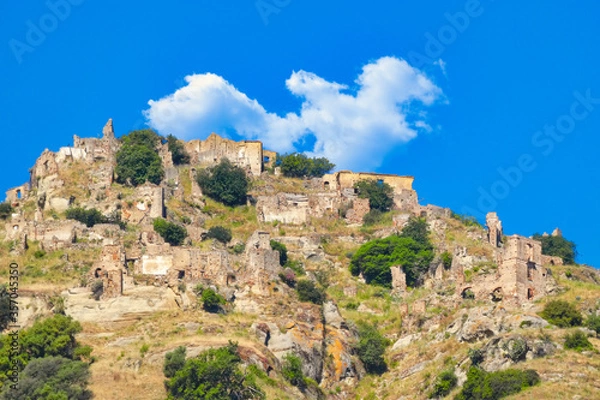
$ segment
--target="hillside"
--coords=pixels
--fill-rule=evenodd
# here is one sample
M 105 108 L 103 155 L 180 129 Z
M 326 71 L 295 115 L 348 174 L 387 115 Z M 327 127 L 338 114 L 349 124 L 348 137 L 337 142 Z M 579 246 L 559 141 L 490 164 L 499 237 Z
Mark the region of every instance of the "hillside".
M 466 381 L 474 349 L 481 355 L 480 368 L 489 373 L 511 369 L 536 370 L 541 382 L 507 398 L 520 399 L 596 399 L 600 390 L 600 341 L 596 332 L 584 327 L 557 327 L 540 316 L 546 304 L 564 299 L 582 314 L 581 326 L 600 314 L 600 275 L 593 267 L 564 264 L 563 258 L 544 254 L 542 241 L 517 235 L 506 235 L 497 213 L 488 213 L 485 227 L 446 208 L 420 204 L 412 185 L 414 177 L 340 171 L 313 178 L 287 178 L 275 163 L 276 153 L 265 150 L 260 142 L 234 142 L 212 134 L 205 141 L 175 142 L 163 140 L 152 146 L 163 173 L 155 182 L 134 183 L 118 175 L 122 146 L 140 146 L 116 138 L 109 120 L 100 139 L 74 138 L 74 145 L 54 152 L 46 150 L 31 168 L 31 181 L 6 192 L 11 211 L 0 226 L 0 278 L 8 283 L 11 263 L 19 265 L 19 326 L 25 330 L 37 319 L 63 313 L 82 323 L 76 340 L 93 348 L 90 387 L 96 399 L 166 399 L 163 368 L 166 353 L 185 345 L 188 358 L 236 341 L 244 372 L 253 376 L 268 399 L 330 398 L 335 399 L 423 399 L 431 397 L 440 373 L 452 370 L 458 384 L 449 388 L 449 399 L 459 394 Z M 250 184 L 243 205 L 227 206 L 204 193 L 196 177 L 205 169 L 221 165 L 224 159 L 243 170 Z M 395 246 L 421 246 L 413 254 L 401 253 L 402 264 L 386 265 L 382 259 L 373 263 L 386 268 L 371 279 L 372 269 L 357 270 L 359 256 L 366 246 L 388 237 Z M 373 373 L 360 346 L 379 337 L 365 334 L 365 326 L 374 327 L 389 343 L 384 354 L 385 367 Z M 362 197 L 356 184 L 369 180 L 390 190 L 391 209 L 380 214 L 370 212 L 375 200 Z M 300 359 L 304 381 L 295 385 L 282 374 L 290 353 Z M 581 329 L 593 346 L 579 351 L 564 348 L 565 335 Z M 222 299 L 212 308 L 201 303 L 213 292 Z M 559 229 L 543 238 L 563 239 Z M 372 224 L 362 222 L 374 214 Z M 229 229 L 232 238 L 221 238 Z

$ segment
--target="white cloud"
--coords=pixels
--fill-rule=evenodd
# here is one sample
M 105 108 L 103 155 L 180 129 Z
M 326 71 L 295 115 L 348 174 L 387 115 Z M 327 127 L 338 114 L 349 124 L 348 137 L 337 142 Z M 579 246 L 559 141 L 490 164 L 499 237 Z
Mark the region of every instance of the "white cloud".
M 294 143 L 311 134 L 317 139 L 309 156 L 327 156 L 339 169 L 370 170 L 376 168 L 391 149 L 414 138 L 421 132 L 431 131 L 423 107 L 431 105 L 442 96 L 442 91 L 423 74 L 403 60 L 391 57 L 384 57 L 363 67 L 363 71 L 355 81 L 356 89 L 352 90 L 346 85 L 328 81 L 312 73 L 303 71 L 293 72 L 285 85 L 291 93 L 303 99 L 301 110 L 282 116 L 267 111 L 255 100 L 250 98 L 220 76 L 211 73 L 190 75 L 185 78 L 187 85 L 159 100 L 149 100 L 149 108 L 143 112 L 150 126 L 162 134 L 173 134 L 183 139 L 204 138 L 211 132 L 221 133 L 234 131 L 245 138 L 262 140 L 267 148 L 282 152 L 294 151 Z

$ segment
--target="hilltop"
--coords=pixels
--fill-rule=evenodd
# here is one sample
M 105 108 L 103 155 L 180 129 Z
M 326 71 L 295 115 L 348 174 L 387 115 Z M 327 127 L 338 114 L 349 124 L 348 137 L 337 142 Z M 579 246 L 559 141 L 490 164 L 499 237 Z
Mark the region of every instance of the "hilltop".
M 32 168 L 30 181 L 7 191 L 6 202 L 11 207 L 0 233 L 0 276 L 8 280 L 11 261 L 19 265 L 19 325 L 27 329 L 38 319 L 64 313 L 83 325 L 76 340 L 93 348 L 90 387 L 97 399 L 165 399 L 163 367 L 165 355 L 184 345 L 188 358 L 235 341 L 245 373 L 253 376 L 268 398 L 312 398 L 421 399 L 434 397 L 444 370 L 456 380 L 448 389 L 451 397 L 461 392 L 474 364 L 487 372 L 535 370 L 540 382 L 510 398 L 591 399 L 600 388 L 600 341 L 593 329 L 558 325 L 541 311 L 555 300 L 564 300 L 582 315 L 581 326 L 600 314 L 600 276 L 594 268 L 570 264 L 571 258 L 548 254 L 547 242 L 568 243 L 559 230 L 534 238 L 506 234 L 498 214 L 488 213 L 485 227 L 444 207 L 419 204 L 413 177 L 345 171 L 318 173 L 295 177 L 286 176 L 275 152 L 264 149 L 260 141 L 237 142 L 212 134 L 205 140 L 180 141 L 149 136 L 150 145 L 132 137 L 116 138 L 110 119 L 99 138 L 74 138 L 72 147 L 44 151 Z M 241 172 L 248 185 L 242 196 L 216 200 L 212 189 L 202 186 L 202 176 L 219 167 Z M 147 156 L 145 179 L 136 182 L 140 167 L 125 169 L 124 145 Z M 565 348 L 564 336 L 576 330 L 583 331 L 592 346 L 578 352 Z M 372 191 L 385 190 L 390 204 L 377 210 L 374 197 L 364 196 L 368 182 Z M 380 361 L 365 355 L 366 342 L 380 342 L 385 350 Z M 288 378 L 289 354 L 299 360 L 301 380 Z M 230 180 L 215 192 L 236 191 L 239 181 Z

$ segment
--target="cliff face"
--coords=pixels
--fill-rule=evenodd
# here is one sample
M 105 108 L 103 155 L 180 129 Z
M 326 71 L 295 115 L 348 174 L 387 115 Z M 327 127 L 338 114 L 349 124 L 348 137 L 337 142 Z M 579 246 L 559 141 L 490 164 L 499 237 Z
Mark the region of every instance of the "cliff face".
M 543 255 L 539 241 L 516 235 L 506 237 L 496 213 L 488 215 L 486 228 L 462 223 L 446 208 L 418 204 L 411 177 L 343 171 L 308 180 L 284 178 L 274 166 L 274 154 L 262 148 L 261 142 L 234 142 L 212 134 L 207 140 L 184 143 L 191 160 L 189 165 L 175 166 L 166 143 L 157 147 L 166 176 L 159 185 L 126 186 L 114 182 L 115 156 L 121 145 L 108 121 L 101 139 L 74 138 L 73 146 L 54 152 L 46 150 L 32 167 L 30 182 L 9 190 L 6 195 L 15 212 L 5 222 L 1 252 L 4 266 L 15 260 L 21 265 L 23 294 L 36 310 L 21 315 L 23 326 L 31 322 L 35 316 L 51 312 L 52 298 L 62 296 L 66 313 L 85 323 L 81 341 L 93 346 L 99 361 L 93 365 L 93 388 L 98 398 L 119 398 L 120 391 L 135 386 L 129 398 L 164 398 L 161 367 L 165 353 L 180 345 L 188 346 L 188 355 L 233 340 L 239 342 L 245 363 L 257 366 L 275 380 L 267 391 L 271 398 L 319 397 L 317 388 L 302 393 L 281 380 L 280 372 L 283 359 L 289 352 L 301 358 L 304 375 L 315 381 L 324 395 L 334 398 L 426 398 L 436 376 L 442 369 L 455 369 L 461 384 L 466 378 L 467 350 L 474 346 L 485 349 L 487 370 L 503 369 L 517 363 L 536 366 L 540 357 L 561 357 L 560 331 L 551 330 L 552 345 L 534 337 L 549 324 L 535 315 L 550 296 L 577 297 L 582 312 L 597 313 L 598 278 L 594 270 L 562 265 L 562 259 Z M 408 288 L 402 266 L 392 267 L 393 289 L 372 286 L 347 271 L 352 254 L 365 242 L 401 232 L 412 216 L 426 219 L 436 256 L 419 288 Z M 248 205 L 231 209 L 204 197 L 195 180 L 196 170 L 219 163 L 224 157 L 246 170 L 252 184 Z M 388 371 L 376 380 L 367 376 L 356 351 L 358 320 L 373 323 L 393 344 L 386 352 Z M 354 183 L 363 178 L 389 183 L 393 190 L 393 210 L 374 226 L 361 226 L 370 203 L 355 194 Z M 327 299 L 321 306 L 301 301 L 285 277 L 287 273 L 299 278 L 307 279 L 326 289 Z M 226 315 L 215 315 L 201 310 L 195 290 L 199 286 L 213 288 L 228 300 Z M 106 216 L 119 216 L 120 225 L 106 222 L 90 227 L 64 217 L 65 211 L 74 207 L 98 210 Z M 164 218 L 185 228 L 188 239 L 180 246 L 169 245 L 153 228 L 155 218 Z M 586 378 L 579 390 L 592 390 L 600 375 L 598 355 L 581 362 Z M 226 245 L 205 238 L 208 229 L 217 225 L 231 229 L 234 238 Z M 524 359 L 515 362 L 505 355 L 513 340 L 523 340 L 527 345 Z M 286 245 L 293 269 L 280 266 L 280 253 L 270 245 L 273 240 Z M 556 372 L 548 368 L 539 393 L 565 382 L 552 378 Z M 138 354 L 141 344 L 151 345 L 147 356 Z

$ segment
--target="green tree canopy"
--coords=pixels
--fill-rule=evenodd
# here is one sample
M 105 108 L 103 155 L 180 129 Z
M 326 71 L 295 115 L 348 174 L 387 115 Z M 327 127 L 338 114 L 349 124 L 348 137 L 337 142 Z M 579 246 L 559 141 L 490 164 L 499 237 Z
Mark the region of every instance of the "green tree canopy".
M 162 161 L 155 150 L 146 145 L 138 144 L 132 145 L 123 145 L 117 153 L 116 158 L 117 164 L 115 170 L 117 177 L 117 182 L 124 184 L 129 182 L 135 186 L 143 185 L 146 181 L 159 185 L 165 173 L 162 166 Z
M 368 373 L 377 374 L 382 374 L 387 370 L 387 366 L 383 357 L 386 349 L 390 345 L 390 341 L 383 336 L 377 329 L 375 326 L 359 320 L 358 327 L 359 342 L 354 346 L 358 356 Z
M 166 353 L 163 368 L 163 372 L 166 378 L 171 378 L 185 365 L 186 357 L 186 347 L 180 346 L 173 351 Z
M 542 254 L 552 256 L 561 257 L 565 264 L 575 264 L 575 259 L 577 255 L 576 247 L 575 243 L 568 240 L 561 236 L 544 236 L 537 233 L 533 235 L 533 239 L 541 241 L 542 245 Z
M 222 226 L 216 226 L 209 228 L 206 237 L 210 239 L 214 239 L 224 244 L 230 242 L 232 238 L 232 233 L 230 229 Z
M 224 158 L 218 165 L 208 168 L 199 171 L 196 178 L 199 185 L 205 195 L 228 206 L 246 205 L 249 183 L 245 171 L 241 168 L 232 164 L 229 160 Z
M 228 346 L 220 348 L 206 350 L 196 357 L 187 360 L 184 365 L 166 384 L 169 399 L 196 400 L 200 399 L 223 400 L 263 399 L 266 395 L 249 376 L 245 376 L 241 373 L 239 368 L 241 361 L 236 343 L 230 342 Z
M 32 360 L 19 375 L 19 380 L 16 390 L 7 384 L 0 395 L 0 400 L 28 399 L 33 400 L 87 400 L 93 397 L 92 392 L 87 387 L 90 376 L 89 365 L 83 362 L 70 360 L 62 357 L 47 357 Z
M 305 155 L 300 153 L 293 153 L 288 155 L 278 156 L 277 164 L 280 165 L 283 175 L 287 177 L 303 178 L 304 177 L 321 177 L 332 170 L 336 166 L 325 158 L 309 158 Z
M 393 205 L 393 188 L 384 182 L 371 179 L 364 179 L 354 183 L 354 188 L 358 190 L 358 194 L 359 198 L 365 198 L 369 199 L 370 209 L 385 212 L 389 211 Z
M 5 220 L 9 217 L 10 217 L 13 211 L 13 208 L 11 204 L 7 202 L 2 202 L 4 203 L 0 203 L 0 218 L 1 220 Z
M 133 131 L 122 137 L 121 139 L 123 146 L 132 146 L 139 145 L 147 147 L 151 150 L 155 150 L 157 146 L 161 143 L 162 138 L 154 131 L 150 129 L 139 130 Z
M 562 300 L 552 300 L 547 303 L 540 315 L 545 319 L 556 326 L 564 328 L 568 327 L 579 326 L 582 324 L 583 318 L 580 312 L 576 309 L 574 305 Z
M 161 218 L 154 219 L 153 225 L 155 232 L 159 233 L 165 241 L 173 246 L 178 246 L 182 245 L 184 241 L 187 236 L 187 231 L 184 227 L 171 222 L 169 222 Z
M 172 160 L 175 165 L 182 165 L 190 163 L 190 157 L 185 148 L 182 142 L 172 135 L 167 136 L 168 144 L 168 148 L 172 155 Z

